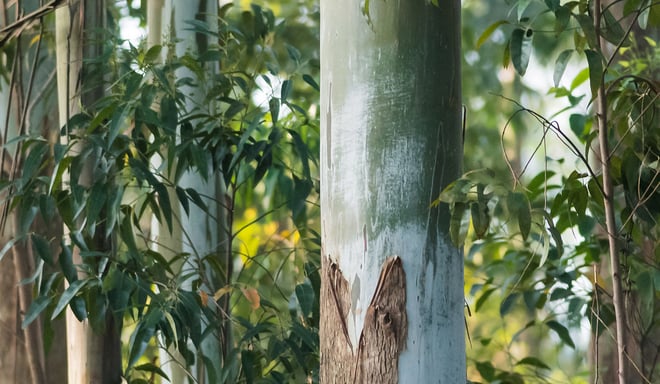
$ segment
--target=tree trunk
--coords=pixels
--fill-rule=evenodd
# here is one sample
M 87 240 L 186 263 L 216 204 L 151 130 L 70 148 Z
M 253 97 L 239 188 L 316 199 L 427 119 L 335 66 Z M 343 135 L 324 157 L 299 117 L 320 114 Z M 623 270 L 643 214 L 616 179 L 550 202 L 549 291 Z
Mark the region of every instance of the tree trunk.
M 214 292 L 228 284 L 231 279 L 231 237 L 226 204 L 226 188 L 221 174 L 200 175 L 197 171 L 185 171 L 177 183 L 178 187 L 195 189 L 205 201 L 209 211 L 205 211 L 191 203 L 188 215 L 180 205 L 173 210 L 178 213 L 179 220 L 175 222 L 172 233 L 162 224 L 158 230 L 159 236 L 158 244 L 163 244 L 162 252 L 181 252 L 191 255 L 182 266 L 182 275 L 190 276 L 181 288 L 188 290 L 192 289 L 194 280 L 199 279 L 202 283 L 199 288 L 212 296 Z M 192 30 L 189 21 L 196 20 L 206 22 L 211 30 L 217 30 L 218 18 L 218 2 L 209 0 L 197 0 L 184 3 L 173 0 L 152 0 L 149 4 L 149 43 L 154 44 L 159 40 L 154 29 L 160 26 L 162 35 L 176 40 L 175 53 L 179 57 L 187 53 L 194 55 L 203 54 L 213 42 L 209 40 L 209 36 Z M 209 372 L 219 373 L 231 342 L 229 322 L 225 314 L 229 313 L 228 300 L 224 298 L 218 304 L 217 318 L 203 318 L 202 328 L 215 327 L 220 331 L 211 332 L 202 342 L 202 346 L 197 354 L 195 367 L 190 367 L 191 373 L 199 383 L 209 383 L 214 375 Z M 198 83 L 194 86 L 184 85 L 177 89 L 186 97 L 185 110 L 179 113 L 180 117 L 187 114 L 214 112 L 205 109 L 214 107 L 204 101 L 208 82 L 217 71 L 216 64 L 208 62 L 204 73 L 210 78 L 201 78 L 186 67 L 179 68 L 174 76 L 178 78 L 189 77 Z M 185 373 L 174 364 L 170 364 L 173 384 L 184 379 Z M 225 274 L 215 273 L 210 264 L 220 265 Z M 219 327 L 217 319 L 222 319 Z M 212 257 L 216 262 L 209 262 Z M 207 366 L 210 361 L 214 366 Z M 213 169 L 210 163 L 208 169 Z
M 70 117 L 80 111 L 80 105 L 91 110 L 93 105 L 103 94 L 101 78 L 103 71 L 97 68 L 91 69 L 87 63 L 100 54 L 102 39 L 100 35 L 94 35 L 92 31 L 102 30 L 105 25 L 105 2 L 96 0 L 79 0 L 70 2 L 68 7 L 59 8 L 56 12 L 56 27 L 58 95 L 61 126 L 66 126 Z M 119 326 L 116 322 L 111 312 L 107 312 L 106 329 L 99 331 L 93 331 L 87 321 L 79 322 L 70 310 L 67 310 L 66 318 L 67 326 L 67 352 L 69 364 L 68 383 L 103 383 L 112 384 L 121 382 L 121 350 Z M 95 251 L 108 252 L 111 248 L 110 240 L 103 238 L 104 230 L 98 230 L 93 246 Z M 92 166 L 94 162 L 90 160 L 88 169 L 83 169 L 78 184 L 91 187 L 93 174 Z M 74 247 L 73 264 L 84 264 L 78 249 Z
M 322 223 L 323 247 L 321 301 L 321 383 L 462 383 L 466 382 L 464 326 L 463 269 L 462 253 L 450 243 L 448 207 L 431 207 L 441 190 L 460 175 L 462 153 L 460 71 L 460 1 L 441 2 L 438 8 L 425 1 L 383 1 L 359 2 L 344 0 L 324 0 L 321 4 L 322 145 L 321 149 Z
M 64 351 L 64 323 L 60 321 L 51 322 L 49 330 L 44 330 L 39 318 L 26 327 L 22 327 L 23 317 L 32 303 L 36 283 L 24 283 L 40 269 L 39 258 L 35 258 L 26 230 L 40 233 L 54 245 L 61 235 L 61 228 L 56 220 L 45 222 L 38 217 L 31 223 L 22 223 L 18 215 L 9 212 L 8 206 L 0 203 L 0 244 L 4 245 L 11 239 L 22 238 L 0 264 L 0 286 L 6 298 L 2 300 L 0 315 L 1 330 L 0 335 L 0 344 L 7 347 L 0 359 L 0 383 L 28 382 L 33 383 L 60 383 L 66 381 L 66 355 Z M 0 115 L 3 128 L 0 132 L 0 179 L 6 180 L 20 177 L 25 155 L 19 144 L 5 145 L 6 140 L 10 140 L 21 134 L 39 135 L 53 144 L 59 130 L 56 111 L 56 101 L 50 97 L 55 89 L 55 62 L 45 46 L 43 32 L 50 27 L 41 25 L 47 21 L 41 18 L 29 28 L 21 29 L 6 42 L 14 45 L 4 47 L 7 51 L 12 50 L 16 61 L 7 63 L 5 54 L 0 58 L 11 71 L 8 84 L 1 80 Z M 4 27 L 24 20 L 40 8 L 41 3 L 35 0 L 21 1 L 20 6 L 2 7 L 0 15 Z M 44 332 L 52 333 L 52 338 L 49 349 L 45 350 Z M 48 176 L 52 170 L 46 166 L 41 175 Z M 51 247 L 51 252 L 57 256 L 57 245 Z M 4 192 L 0 198 L 3 202 L 8 197 Z

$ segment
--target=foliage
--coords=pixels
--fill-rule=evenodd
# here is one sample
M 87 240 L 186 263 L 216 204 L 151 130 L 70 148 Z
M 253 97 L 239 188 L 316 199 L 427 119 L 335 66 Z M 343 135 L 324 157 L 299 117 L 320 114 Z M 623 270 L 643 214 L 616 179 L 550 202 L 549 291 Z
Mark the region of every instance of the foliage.
M 11 192 L 11 204 L 21 220 L 21 235 L 0 251 L 3 256 L 17 241 L 29 241 L 42 267 L 35 278 L 36 297 L 24 320 L 24 326 L 43 315 L 47 325 L 69 306 L 79 320 L 87 319 L 94 330 L 103 331 L 112 315 L 119 328 L 130 323 L 134 328 L 126 349 L 125 376 L 136 383 L 166 375 L 158 366 L 140 359 L 155 342 L 176 346 L 190 365 L 196 360 L 204 364 L 215 357 L 192 354 L 189 342 L 197 348 L 207 339 L 219 336 L 218 300 L 228 294 L 232 301 L 230 318 L 235 334 L 221 372 L 209 372 L 212 382 L 303 381 L 315 378 L 318 367 L 318 266 L 320 242 L 312 214 L 317 193 L 316 156 L 318 145 L 318 124 L 313 105 L 318 87 L 314 78 L 318 65 L 307 61 L 314 51 L 303 53 L 287 41 L 287 34 L 299 24 L 286 25 L 268 9 L 255 5 L 246 10 L 224 8 L 220 38 L 197 57 L 188 53 L 175 57 L 172 45 L 114 50 L 123 43 L 108 33 L 106 54 L 97 62 L 107 71 L 106 96 L 90 109 L 72 117 L 62 130 L 60 142 L 52 146 L 37 133 L 16 138 L 26 159 L 20 178 L 2 181 L 1 188 Z M 183 174 L 191 170 L 205 179 L 218 174 L 224 178 L 229 198 L 217 204 L 231 204 L 229 224 L 233 265 L 239 267 L 231 283 L 216 292 L 204 291 L 205 270 L 183 271 L 179 266 L 199 259 L 213 260 L 216 255 L 177 254 L 173 259 L 159 251 L 148 224 L 152 215 L 171 231 L 180 218 L 178 203 L 187 215 L 195 205 L 217 219 L 208 209 L 212 197 L 178 185 Z M 37 218 L 47 221 L 61 219 L 68 231 L 65 239 L 49 238 L 30 229 Z M 205 103 L 188 111 L 182 85 L 191 85 L 204 92 Z M 214 35 L 203 22 L 190 23 L 197 33 Z M 204 70 L 205 63 L 216 63 L 222 70 L 213 76 Z M 185 67 L 194 77 L 176 78 L 174 72 Z M 75 252 L 82 256 L 83 264 L 73 264 Z M 257 247 L 247 247 L 251 235 L 256 237 Z M 202 328 L 202 318 L 218 319 Z M 163 51 L 170 52 L 165 63 L 159 64 Z M 50 176 L 41 172 L 51 166 L 55 169 Z M 52 245 L 59 245 L 59 254 L 51 254 Z M 92 176 L 85 178 L 91 164 Z
M 583 359 L 574 366 L 551 363 L 562 358 L 548 355 L 549 348 L 582 348 L 575 340 L 587 320 L 593 335 L 613 333 L 614 312 L 607 270 L 602 268 L 608 248 L 604 214 L 603 181 L 597 161 L 590 161 L 591 151 L 598 146 L 594 112 L 583 112 L 584 103 L 594 99 L 599 88 L 606 89 L 609 108 L 608 130 L 617 214 L 617 240 L 621 245 L 623 276 L 629 313 L 629 331 L 641 351 L 640 356 L 631 356 L 639 371 L 634 375 L 652 381 L 658 374 L 655 364 L 657 349 L 653 331 L 660 319 L 658 231 L 657 221 L 660 217 L 660 174 L 658 146 L 659 107 L 656 80 L 660 61 L 655 39 L 642 34 L 658 24 L 658 7 L 644 1 L 623 1 L 620 9 L 608 4 L 603 10 L 600 30 L 594 27 L 592 2 L 526 1 L 511 1 L 508 17 L 492 22 L 475 41 L 477 47 L 488 48 L 488 39 L 503 32 L 510 36 L 504 47 L 504 68 L 511 63 L 519 76 L 526 74 L 532 55 L 539 55 L 543 62 L 548 52 L 555 52 L 554 87 L 547 92 L 565 104 L 553 118 L 559 119 L 568 114 L 570 130 L 513 100 L 502 98 L 516 109 L 505 124 L 500 139 L 511 180 L 509 185 L 497 169 L 473 169 L 443 191 L 438 200 L 452 206 L 451 235 L 457 245 L 470 238 L 466 259 L 467 281 L 472 283 L 469 291 L 478 326 L 471 333 L 475 338 L 473 376 L 488 382 L 514 383 L 577 380 L 579 367 L 589 363 Z M 506 139 L 511 128 L 519 135 L 516 124 L 534 127 L 540 137 L 530 150 L 529 159 L 523 161 L 518 153 L 511 159 Z M 585 70 L 579 71 L 568 88 L 561 83 L 570 59 L 579 56 Z M 502 323 L 490 325 L 477 318 L 490 309 L 498 310 Z M 561 144 L 572 157 L 558 157 L 557 143 Z M 612 44 L 601 50 L 597 38 L 602 38 Z M 531 337 L 545 341 L 535 346 L 529 343 Z M 557 337 L 551 344 L 545 335 L 548 331 Z M 590 90 L 585 94 L 580 84 L 588 82 Z M 503 352 L 494 355 L 492 351 L 495 346 Z M 548 44 L 546 34 L 557 41 Z

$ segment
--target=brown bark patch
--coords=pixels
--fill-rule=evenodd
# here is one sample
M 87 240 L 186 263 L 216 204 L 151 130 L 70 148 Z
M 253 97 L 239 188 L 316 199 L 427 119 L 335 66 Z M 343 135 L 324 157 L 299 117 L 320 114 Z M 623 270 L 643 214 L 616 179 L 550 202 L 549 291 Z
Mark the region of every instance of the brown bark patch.
M 346 321 L 351 302 L 348 285 L 336 263 L 325 257 L 323 261 L 324 277 L 321 290 L 321 301 L 323 310 L 321 314 L 321 383 L 398 383 L 398 357 L 405 348 L 407 335 L 406 296 L 405 274 L 401 259 L 397 256 L 387 258 L 382 267 L 377 286 L 365 316 L 365 321 L 355 354 L 349 338 Z

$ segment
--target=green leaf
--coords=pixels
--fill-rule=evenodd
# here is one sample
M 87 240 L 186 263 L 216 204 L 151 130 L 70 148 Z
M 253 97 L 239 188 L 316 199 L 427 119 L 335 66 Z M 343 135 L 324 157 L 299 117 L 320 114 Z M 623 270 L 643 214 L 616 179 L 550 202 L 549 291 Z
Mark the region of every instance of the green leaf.
M 271 98 L 269 101 L 269 108 L 271 116 L 271 121 L 272 119 L 273 124 L 276 124 L 278 120 L 279 116 L 280 106 L 280 100 L 276 98 Z
M 542 369 L 548 370 L 552 369 L 550 367 L 539 359 L 535 357 L 526 357 L 516 363 L 516 365 L 527 365 Z
M 304 317 L 311 316 L 312 312 L 314 301 L 315 296 L 314 291 L 309 281 L 306 282 L 295 287 L 295 291 L 296 297 L 301 309 L 301 311 Z
M 510 293 L 504 300 L 501 304 L 500 307 L 500 316 L 502 317 L 509 313 L 513 306 L 513 305 L 517 299 L 520 295 L 519 293 Z
M 460 202 L 455 202 L 451 211 L 450 224 L 450 237 L 453 244 L 457 246 L 461 246 L 464 242 L 467 234 L 467 225 L 463 225 L 467 220 L 466 214 L 468 213 L 467 209 L 468 207 L 466 203 Z
M 85 285 L 89 280 L 77 280 L 72 283 L 62 294 L 58 303 L 52 313 L 51 320 L 55 319 L 76 295 Z
M 46 296 L 39 296 L 32 302 L 23 320 L 21 326 L 23 330 L 38 317 L 48 306 L 51 302 L 50 297 Z
M 598 43 L 593 20 L 591 16 L 585 13 L 581 13 L 574 16 L 577 20 L 587 40 L 589 47 L 594 48 L 598 47 Z
M 589 68 L 584 68 L 586 69 L 581 70 L 575 77 L 571 83 L 570 88 L 571 92 L 572 91 L 586 81 L 589 77 Z
M 555 11 L 555 24 L 554 28 L 556 35 L 558 35 L 566 30 L 569 24 L 570 20 L 571 13 L 570 9 L 566 6 L 562 6 Z
M 312 76 L 305 74 L 304 73 L 302 77 L 304 81 L 315 89 L 315 90 L 320 91 L 320 87 L 319 86 Z
M 572 131 L 581 141 L 583 141 L 586 133 L 585 129 L 587 118 L 587 116 L 582 114 L 571 114 L 569 117 L 569 124 Z
M 126 372 L 130 370 L 144 353 L 151 339 L 154 335 L 156 331 L 156 326 L 163 318 L 163 314 L 161 310 L 157 308 L 152 308 L 138 324 L 129 341 L 129 349 L 130 351 L 127 363 Z
M 31 236 L 32 248 L 35 253 L 45 262 L 52 267 L 54 260 L 51 254 L 50 244 L 48 240 L 41 236 L 33 233 Z
M 472 222 L 476 237 L 479 239 L 483 238 L 487 232 L 489 227 L 490 219 L 486 202 L 480 201 L 470 203 Z
M 552 320 L 546 322 L 546 325 L 555 332 L 564 343 L 574 349 L 575 349 L 575 345 L 570 336 L 568 329 L 556 321 Z
M 521 76 L 524 76 L 528 65 L 532 50 L 533 29 L 529 28 L 527 29 L 517 28 L 512 32 L 510 45 L 511 59 L 516 70 Z
M 11 239 L 4 245 L 2 249 L 0 249 L 0 260 L 1 262 L 7 252 L 12 249 L 12 248 L 16 242 L 20 241 L 23 237 L 18 237 Z
M 510 214 L 513 218 L 517 219 L 520 232 L 525 241 L 528 237 L 531 229 L 531 208 L 528 200 L 525 194 L 518 192 L 511 192 L 507 197 L 507 206 Z
M 281 86 L 281 99 L 282 101 L 286 101 L 290 95 L 292 90 L 292 82 L 289 80 L 284 80 Z
M 479 49 L 499 26 L 510 23 L 506 20 L 500 20 L 493 23 L 484 30 L 484 31 L 479 37 L 476 43 L 476 49 Z
M 621 25 L 612 14 L 609 8 L 605 8 L 602 13 L 604 21 L 605 27 L 602 31 L 603 36 L 610 42 L 614 44 L 618 44 L 624 36 L 625 32 L 621 26 Z
M 511 48 L 510 39 L 507 43 L 504 48 L 502 60 L 502 64 L 503 68 L 507 69 L 508 68 L 510 63 L 511 63 Z
M 603 69 L 602 56 L 597 52 L 593 50 L 585 50 L 586 55 L 589 68 L 589 75 L 592 97 L 596 96 L 602 80 L 603 74 Z
M 78 278 L 77 271 L 73 263 L 72 258 L 72 254 L 70 246 L 66 245 L 63 239 L 60 243 L 61 248 L 61 252 L 58 259 L 63 275 L 70 284 L 79 279 Z
M 158 374 L 160 376 L 164 378 L 168 381 L 170 380 L 168 376 L 166 374 L 161 368 L 156 365 L 149 363 L 145 363 L 147 364 L 143 364 L 133 367 L 137 371 L 141 371 Z
M 477 369 L 479 373 L 483 379 L 489 382 L 494 380 L 495 376 L 495 369 L 491 363 L 487 361 L 482 361 L 484 362 L 478 362 L 475 364 Z
M 160 45 L 155 45 L 148 49 L 144 56 L 144 62 L 147 64 L 152 64 L 160 60 L 161 50 L 162 52 L 162 46 Z
M 564 73 L 569 60 L 573 52 L 572 48 L 561 52 L 556 61 L 553 75 L 553 79 L 555 87 L 559 87 L 560 81 Z
M 494 291 L 495 293 L 496 288 L 490 288 L 485 291 L 482 294 L 477 300 L 475 304 L 475 312 L 478 312 L 479 310 L 490 296 L 491 296 Z
M 167 225 L 169 232 L 172 233 L 173 227 L 172 220 L 172 207 L 170 201 L 169 194 L 166 187 L 161 183 L 157 183 L 159 184 L 154 185 L 154 189 L 157 194 L 158 201 L 160 210 L 163 215 Z
M 179 201 L 185 212 L 188 217 L 190 214 L 190 209 L 189 200 L 187 195 L 184 189 L 176 185 L 175 190 L 176 194 Z
M 545 3 L 548 8 L 552 11 L 554 12 L 558 10 L 560 7 L 560 0 L 545 0 Z
M 531 0 L 518 0 L 517 3 L 517 11 L 518 21 L 522 20 L 524 12 L 527 8 L 531 2 Z

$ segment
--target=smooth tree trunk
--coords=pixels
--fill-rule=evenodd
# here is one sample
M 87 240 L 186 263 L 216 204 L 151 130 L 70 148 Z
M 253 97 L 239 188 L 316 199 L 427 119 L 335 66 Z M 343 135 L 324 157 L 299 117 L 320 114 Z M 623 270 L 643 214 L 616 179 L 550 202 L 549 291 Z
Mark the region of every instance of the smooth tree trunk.
M 51 242 L 51 253 L 58 255 L 57 241 L 62 231 L 56 219 L 46 222 L 38 216 L 32 224 L 22 222 L 22 217 L 9 210 L 7 205 L 0 203 L 0 243 L 3 247 L 7 242 L 19 238 L 23 240 L 16 243 L 13 248 L 0 263 L 0 288 L 4 295 L 0 308 L 0 322 L 2 326 L 0 333 L 0 345 L 6 347 L 0 355 L 0 383 L 62 383 L 66 377 L 66 355 L 62 353 L 65 338 L 63 321 L 51 321 L 49 329 L 44 329 L 41 319 L 37 319 L 26 327 L 22 327 L 23 318 L 32 303 L 35 281 L 26 282 L 37 272 L 49 269 L 33 253 L 30 238 L 26 231 L 38 232 Z M 29 0 L 20 2 L 20 7 L 3 7 L 0 16 L 0 27 L 17 25 L 28 19 L 38 21 L 29 28 L 21 29 L 6 42 L 12 44 L 6 51 L 14 54 L 14 61 L 7 61 L 8 56 L 0 55 L 3 64 L 10 73 L 8 81 L 0 80 L 0 119 L 2 126 L 0 133 L 0 179 L 9 180 L 20 177 L 26 153 L 19 144 L 6 145 L 6 141 L 14 139 L 18 135 L 25 134 L 40 135 L 52 145 L 58 131 L 56 100 L 52 97 L 55 89 L 55 62 L 48 51 L 43 33 L 49 27 L 44 19 L 30 18 L 40 9 L 41 3 L 35 0 Z M 45 332 L 51 335 L 50 348 L 46 349 Z M 43 176 L 49 176 L 52 168 L 46 167 L 41 170 Z M 6 189 L 0 196 L 2 203 L 7 197 Z
M 460 68 L 460 1 L 441 1 L 438 8 L 423 0 L 375 0 L 364 2 L 345 0 L 321 0 L 321 83 L 322 137 L 321 156 L 322 215 L 321 360 L 321 383 L 436 383 L 453 384 L 466 382 L 462 253 L 450 242 L 448 208 L 433 206 L 443 187 L 460 176 L 462 154 Z
M 179 214 L 172 231 L 162 224 L 158 229 L 158 239 L 162 252 L 182 252 L 190 256 L 181 266 L 182 289 L 191 290 L 196 279 L 203 281 L 199 288 L 210 296 L 218 290 L 228 284 L 231 278 L 231 250 L 229 246 L 231 237 L 227 220 L 226 189 L 221 174 L 200 175 L 198 170 L 191 169 L 183 173 L 177 185 L 183 188 L 192 188 L 203 198 L 207 207 L 206 211 L 191 203 L 189 215 L 179 204 L 173 210 Z M 150 45 L 158 43 L 161 37 L 176 41 L 174 48 L 176 56 L 180 57 L 187 53 L 197 57 L 216 44 L 208 35 L 194 31 L 190 21 L 200 21 L 206 23 L 211 31 L 218 29 L 218 1 L 200 0 L 183 2 L 172 0 L 153 0 L 148 3 L 149 29 L 148 41 Z M 186 372 L 178 367 L 185 365 L 183 361 L 173 362 L 166 368 L 171 375 L 171 383 L 181 382 L 185 376 L 192 375 L 198 383 L 211 383 L 221 370 L 231 342 L 229 322 L 225 315 L 230 311 L 224 297 L 217 305 L 217 316 L 213 318 L 203 317 L 202 329 L 217 328 L 206 335 L 200 349 L 196 351 L 196 364 Z M 195 86 L 183 85 L 176 90 L 185 96 L 185 110 L 179 112 L 179 116 L 196 113 L 213 113 L 212 106 L 205 101 L 206 92 L 218 69 L 216 64 L 210 62 L 205 64 L 203 79 L 186 67 L 179 68 L 175 74 L 176 79 L 189 78 L 195 82 Z M 211 265 L 220 265 L 225 273 L 218 273 Z M 156 36 L 156 28 L 160 28 L 161 36 Z M 170 352 L 173 357 L 180 358 L 178 354 Z M 206 169 L 212 169 L 211 163 Z M 199 122 L 193 121 L 193 126 Z
M 103 95 L 102 82 L 103 70 L 90 64 L 101 54 L 103 39 L 101 33 L 105 25 L 106 7 L 105 1 L 93 0 L 75 0 L 56 10 L 56 43 L 58 94 L 60 124 L 66 131 L 69 118 L 79 112 L 81 107 L 92 111 L 94 105 Z M 68 308 L 66 314 L 68 373 L 68 384 L 111 384 L 120 383 L 122 370 L 120 331 L 113 314 L 109 311 L 106 316 L 105 329 L 93 330 L 87 320 L 80 322 Z M 112 248 L 110 240 L 103 237 L 104 230 L 98 230 L 92 245 L 94 250 L 100 252 L 109 252 Z M 80 178 L 77 182 L 81 185 L 91 187 L 93 180 L 93 159 L 89 159 L 89 166 L 82 170 Z M 74 246 L 73 259 L 74 265 L 84 264 L 78 249 Z M 71 150 L 81 152 L 85 143 L 81 142 Z

